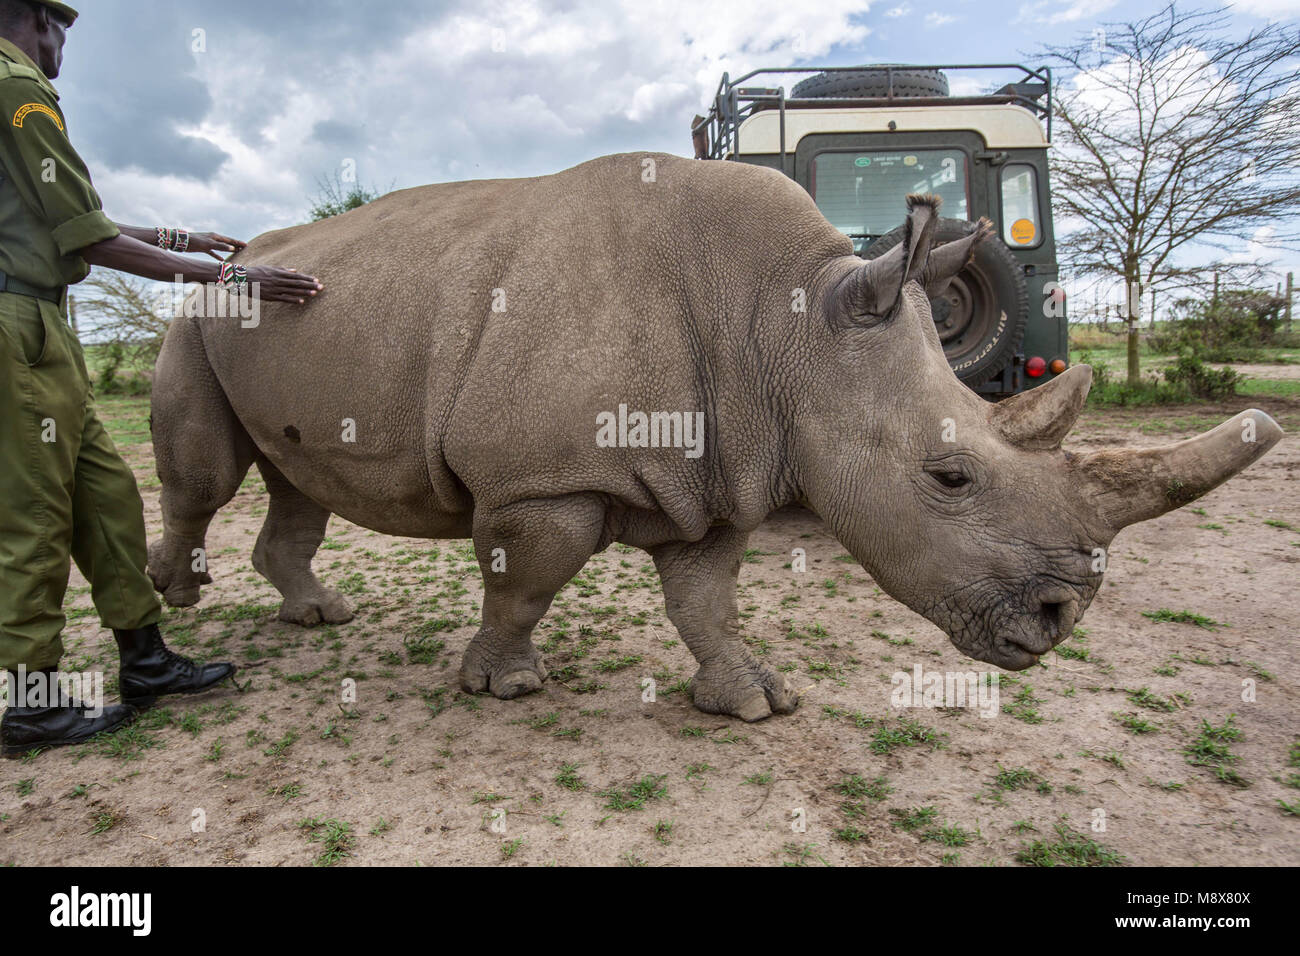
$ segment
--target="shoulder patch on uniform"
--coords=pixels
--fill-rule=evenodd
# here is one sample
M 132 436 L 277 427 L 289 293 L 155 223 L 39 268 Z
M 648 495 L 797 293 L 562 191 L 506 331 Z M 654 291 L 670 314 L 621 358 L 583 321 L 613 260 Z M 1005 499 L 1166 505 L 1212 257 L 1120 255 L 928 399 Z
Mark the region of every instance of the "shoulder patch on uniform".
M 40 83 L 44 76 L 33 68 L 8 60 L 0 59 L 0 79 L 11 78 L 17 78 L 28 79 Z
M 52 119 L 60 131 L 64 131 L 63 122 L 56 112 L 44 104 L 36 103 L 28 103 L 18 108 L 15 113 L 12 122 L 13 127 L 23 128 L 25 118 L 32 113 L 39 113 L 47 115 Z

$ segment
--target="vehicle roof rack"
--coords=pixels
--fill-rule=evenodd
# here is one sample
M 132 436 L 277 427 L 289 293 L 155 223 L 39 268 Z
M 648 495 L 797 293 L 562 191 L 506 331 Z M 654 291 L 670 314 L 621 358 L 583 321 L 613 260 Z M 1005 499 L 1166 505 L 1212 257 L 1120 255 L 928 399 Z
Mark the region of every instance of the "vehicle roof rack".
M 697 158 L 721 159 L 739 152 L 739 127 L 744 120 L 760 110 L 777 109 L 780 113 L 780 149 L 782 169 L 786 164 L 785 110 L 793 109 L 836 107 L 881 108 L 902 105 L 916 106 L 1019 105 L 1046 122 L 1047 142 L 1052 142 L 1052 88 L 1050 67 L 1029 68 L 1019 64 L 976 64 L 906 65 L 898 64 L 874 66 L 761 68 L 751 71 L 733 81 L 724 73 L 708 115 L 693 123 L 692 132 Z M 1022 76 L 989 94 L 953 97 L 901 97 L 894 94 L 894 70 L 912 71 L 919 70 L 963 71 L 984 70 L 1018 70 Z M 786 95 L 784 86 L 744 86 L 748 81 L 761 76 L 847 72 L 860 72 L 868 68 L 886 71 L 888 82 L 886 95 L 873 97 L 835 97 L 791 98 Z

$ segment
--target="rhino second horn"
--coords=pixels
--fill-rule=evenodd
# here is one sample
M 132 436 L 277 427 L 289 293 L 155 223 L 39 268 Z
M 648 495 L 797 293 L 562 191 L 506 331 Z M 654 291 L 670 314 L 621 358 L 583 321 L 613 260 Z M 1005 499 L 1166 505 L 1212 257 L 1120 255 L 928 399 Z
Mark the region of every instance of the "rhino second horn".
M 974 259 L 975 247 L 993 234 L 994 229 L 990 219 L 981 218 L 970 233 L 963 238 L 946 243 L 933 249 L 919 279 L 929 299 L 934 299 L 944 292 L 952 278 Z
M 1260 458 L 1283 437 L 1283 430 L 1265 412 L 1252 408 L 1198 436 L 1178 443 L 1147 450 L 1105 450 L 1082 457 L 1078 463 L 1085 480 L 1087 492 L 1102 519 L 1114 530 L 1164 514 L 1200 497 Z
M 1092 381 L 1092 368 L 1086 364 L 1072 367 L 1046 384 L 1020 393 L 992 406 L 989 417 L 992 425 L 1011 444 L 1030 450 L 1052 449 L 1057 447 L 1073 425 L 1084 405 Z

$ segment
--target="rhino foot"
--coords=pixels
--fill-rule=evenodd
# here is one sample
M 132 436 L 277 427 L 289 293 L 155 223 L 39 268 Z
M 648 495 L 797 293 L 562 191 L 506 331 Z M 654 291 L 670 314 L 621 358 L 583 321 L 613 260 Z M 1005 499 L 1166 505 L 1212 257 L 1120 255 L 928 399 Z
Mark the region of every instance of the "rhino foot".
M 798 695 L 783 675 L 754 661 L 743 661 L 734 663 L 703 665 L 692 679 L 691 692 L 695 707 L 703 712 L 733 716 L 750 723 L 764 719 L 775 713 L 784 714 L 792 713 L 798 705 Z
M 468 693 L 480 693 L 486 690 L 499 699 L 512 699 L 540 689 L 547 675 L 540 652 L 530 645 L 525 653 L 502 656 L 485 649 L 485 645 L 476 637 L 466 650 L 462 663 L 459 678 L 461 688 Z
M 278 616 L 280 620 L 309 627 L 322 623 L 339 624 L 352 620 L 354 614 L 349 604 L 338 592 L 328 588 L 320 588 L 318 593 L 307 598 L 285 599 L 282 604 Z
M 200 598 L 200 585 L 212 583 L 212 577 L 206 572 L 194 572 L 189 564 L 189 551 L 183 551 L 181 558 L 174 560 L 170 558 L 166 541 L 152 544 L 148 550 L 147 572 L 156 590 L 161 593 L 165 602 L 172 607 L 188 607 L 197 604 Z

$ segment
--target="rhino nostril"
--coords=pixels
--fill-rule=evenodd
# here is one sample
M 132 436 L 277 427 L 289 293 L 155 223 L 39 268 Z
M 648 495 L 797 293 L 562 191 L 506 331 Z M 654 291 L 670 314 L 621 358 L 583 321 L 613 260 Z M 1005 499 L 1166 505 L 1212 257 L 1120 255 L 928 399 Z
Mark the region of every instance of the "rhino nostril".
M 1044 602 L 1040 605 L 1039 614 L 1043 629 L 1049 635 L 1054 645 L 1059 639 L 1063 628 L 1069 626 L 1065 621 L 1067 610 L 1067 602 Z

